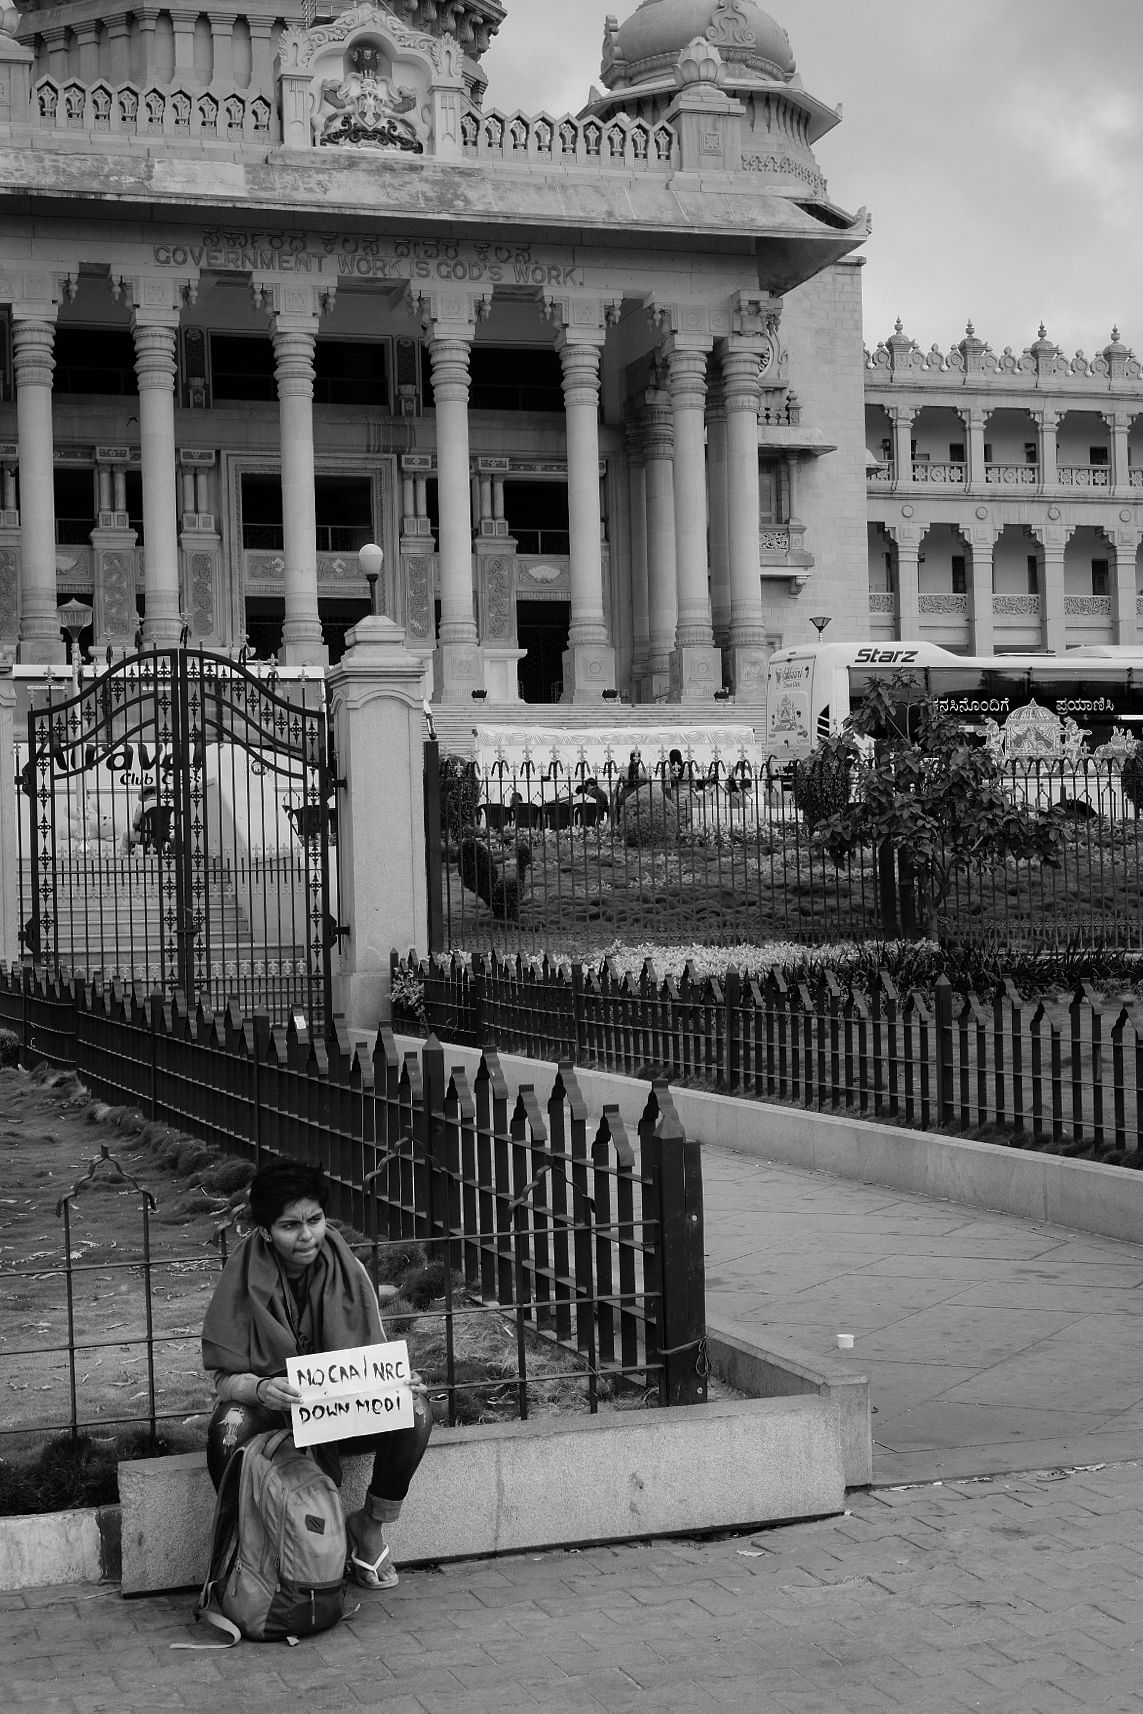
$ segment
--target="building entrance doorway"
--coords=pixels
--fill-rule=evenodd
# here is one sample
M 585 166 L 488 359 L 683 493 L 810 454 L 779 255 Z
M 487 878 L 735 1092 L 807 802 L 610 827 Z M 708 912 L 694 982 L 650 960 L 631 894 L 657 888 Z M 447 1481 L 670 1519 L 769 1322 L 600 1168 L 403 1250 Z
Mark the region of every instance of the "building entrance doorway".
M 517 602 L 517 626 L 518 646 L 528 652 L 516 665 L 521 697 L 526 703 L 544 703 L 560 701 L 563 685 L 563 653 L 567 649 L 570 623 L 570 601 L 528 599 Z

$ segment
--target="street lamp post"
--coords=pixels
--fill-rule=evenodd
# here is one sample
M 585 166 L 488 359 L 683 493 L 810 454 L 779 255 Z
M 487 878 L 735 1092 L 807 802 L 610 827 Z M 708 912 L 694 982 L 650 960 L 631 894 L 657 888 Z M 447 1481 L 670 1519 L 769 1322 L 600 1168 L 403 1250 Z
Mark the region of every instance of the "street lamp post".
M 814 627 L 820 640 L 823 633 L 826 628 L 831 622 L 831 616 L 811 616 L 810 622 Z
M 370 611 L 372 616 L 378 616 L 379 612 L 377 593 L 379 580 L 384 562 L 384 550 L 375 543 L 367 543 L 358 550 L 358 561 L 360 569 L 369 589 Z

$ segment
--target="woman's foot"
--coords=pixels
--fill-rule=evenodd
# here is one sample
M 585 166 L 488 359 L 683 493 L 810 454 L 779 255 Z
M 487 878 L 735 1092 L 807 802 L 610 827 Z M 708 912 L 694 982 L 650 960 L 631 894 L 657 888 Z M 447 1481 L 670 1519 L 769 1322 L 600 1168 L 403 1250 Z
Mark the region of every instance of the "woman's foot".
M 347 1521 L 346 1529 L 349 1552 L 347 1563 L 347 1572 L 358 1586 L 367 1589 L 388 1589 L 396 1586 L 399 1580 L 397 1572 L 393 1565 L 390 1547 L 385 1541 L 383 1524 L 358 1512 Z

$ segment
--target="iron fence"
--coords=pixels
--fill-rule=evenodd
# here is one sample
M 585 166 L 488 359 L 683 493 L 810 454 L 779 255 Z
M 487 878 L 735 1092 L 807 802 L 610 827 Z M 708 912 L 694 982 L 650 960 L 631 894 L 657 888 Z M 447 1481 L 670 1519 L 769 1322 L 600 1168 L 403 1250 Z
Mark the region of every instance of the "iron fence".
M 581 956 L 620 941 L 720 944 L 785 940 L 818 944 L 911 932 L 926 920 L 916 888 L 888 848 L 860 850 L 836 864 L 814 840 L 815 825 L 830 809 L 814 809 L 797 763 L 719 757 L 700 768 L 690 753 L 673 750 L 648 763 L 608 761 L 594 773 L 584 758 L 568 772 L 558 761 L 513 770 L 499 766 L 485 779 L 463 758 L 430 756 L 426 771 L 431 950 Z M 970 942 L 998 941 L 1029 948 L 1057 946 L 1077 936 L 1118 947 L 1143 948 L 1143 835 L 1135 804 L 1124 791 L 1121 764 L 1109 758 L 1078 764 L 1038 762 L 1008 769 L 1011 799 L 1036 811 L 1064 811 L 1058 866 L 999 858 L 975 863 L 958 875 L 934 925 L 941 938 Z
M 425 1377 L 450 1422 L 471 1414 L 463 1401 L 488 1387 L 458 1355 L 457 1327 L 491 1319 L 512 1332 L 499 1388 L 512 1391 L 520 1417 L 529 1415 L 538 1391 L 558 1381 L 578 1384 L 594 1412 L 601 1397 L 635 1387 L 666 1403 L 697 1403 L 706 1397 L 701 1163 L 698 1146 L 685 1138 L 664 1081 L 654 1082 L 634 1135 L 612 1107 L 590 1117 L 571 1065 L 561 1066 L 546 1097 L 529 1086 L 511 1098 L 495 1053 L 485 1054 L 474 1077 L 447 1067 L 440 1043 L 401 1055 L 390 1031 L 382 1030 L 371 1050 L 311 1040 L 296 1022 L 282 1032 L 266 1019 L 183 1011 L 178 1001 L 120 986 L 51 982 L 27 970 L 0 973 L 0 1019 L 25 1035 L 27 1058 L 73 1067 L 90 1092 L 255 1164 L 272 1157 L 302 1159 L 321 1166 L 331 1183 L 331 1213 L 363 1235 L 361 1250 L 376 1280 L 387 1274 L 386 1253 L 416 1246 L 440 1266 L 443 1305 L 415 1310 L 417 1344 L 435 1318 L 440 1361 Z M 77 1431 L 113 1420 L 84 1416 L 78 1376 L 91 1351 L 105 1344 L 136 1348 L 147 1362 L 140 1409 L 127 1420 L 149 1428 L 189 1410 L 186 1396 L 165 1403 L 155 1353 L 199 1334 L 155 1327 L 154 1278 L 173 1267 L 215 1265 L 199 1253 L 156 1254 L 151 1225 L 153 1197 L 138 1183 L 141 1222 L 139 1247 L 109 1260 L 77 1255 L 69 1232 L 71 1197 L 62 1199 L 62 1254 L 35 1267 L 36 1277 L 57 1279 L 67 1321 L 60 1335 L 0 1350 L 6 1361 L 53 1355 L 66 1364 L 68 1405 L 49 1421 L 10 1426 Z M 73 1313 L 88 1281 L 110 1268 L 124 1274 L 141 1321 L 131 1337 L 83 1334 Z M 386 1317 L 390 1336 L 402 1337 L 402 1326 Z M 553 1369 L 551 1352 L 567 1360 Z
M 777 970 L 759 979 L 729 969 L 724 978 L 658 978 L 650 964 L 636 977 L 620 975 L 607 962 L 597 969 L 496 958 L 403 959 L 394 954 L 394 1023 L 415 1032 L 427 1027 L 452 1041 L 545 1059 L 559 1058 L 640 1077 L 662 1072 L 673 1080 L 819 1110 L 842 1109 L 923 1129 L 939 1126 L 966 1134 L 997 1127 L 1028 1143 L 1143 1165 L 1143 1030 L 1131 1001 L 1103 1004 L 1088 982 L 1055 999 L 1028 1001 L 1009 980 L 990 1000 L 955 991 L 946 976 L 930 992 L 900 991 L 886 973 L 864 988 L 846 983 L 826 968 L 816 980 L 787 981 Z
M 338 886 L 334 789 L 323 682 L 320 678 L 280 680 L 204 650 L 149 650 L 94 672 L 22 682 L 28 697 L 26 744 L 17 747 L 20 933 L 27 956 L 55 972 L 134 981 L 219 1007 L 235 994 L 282 1022 L 300 1008 L 311 1030 L 324 1030 L 330 1010 L 331 956 L 336 933 Z

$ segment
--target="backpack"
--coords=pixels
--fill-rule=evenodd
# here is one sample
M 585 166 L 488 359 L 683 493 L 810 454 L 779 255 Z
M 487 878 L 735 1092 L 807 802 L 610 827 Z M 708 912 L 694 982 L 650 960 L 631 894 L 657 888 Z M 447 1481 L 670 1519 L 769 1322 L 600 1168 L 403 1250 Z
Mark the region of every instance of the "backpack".
M 190 1647 L 229 1647 L 241 1639 L 296 1642 L 300 1638 L 332 1627 L 345 1616 L 344 1593 L 347 1541 L 338 1488 L 309 1455 L 295 1448 L 289 1429 L 255 1435 L 230 1456 L 219 1488 L 213 1527 L 210 1565 L 194 1615 L 226 1633 L 228 1643 Z

